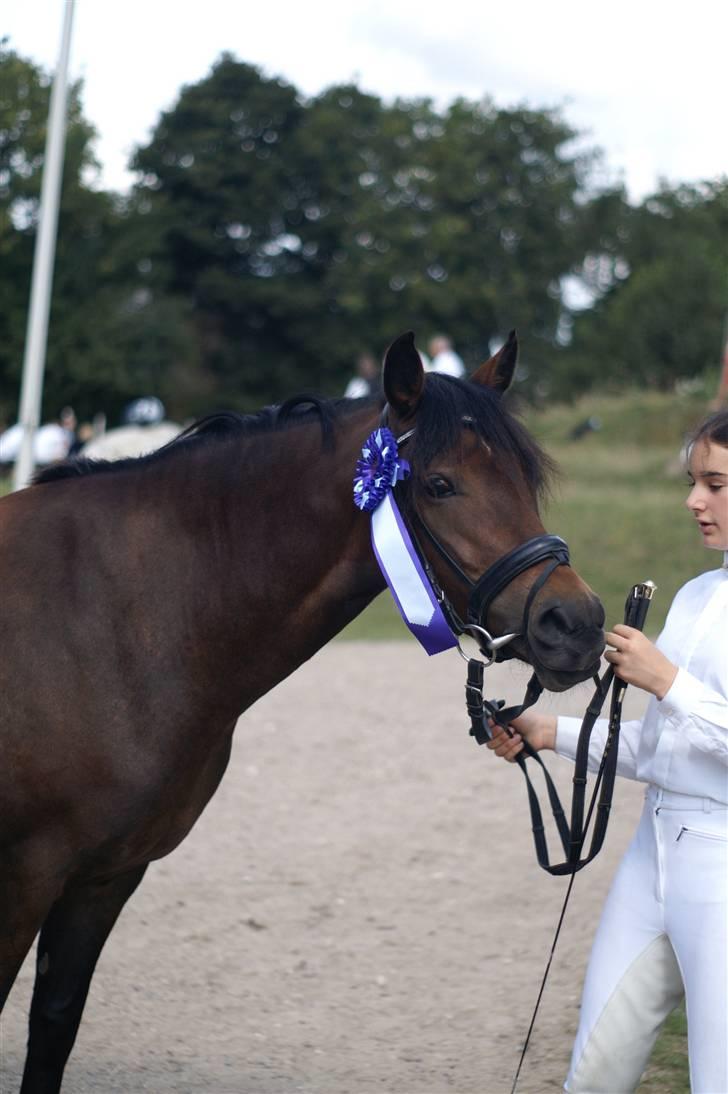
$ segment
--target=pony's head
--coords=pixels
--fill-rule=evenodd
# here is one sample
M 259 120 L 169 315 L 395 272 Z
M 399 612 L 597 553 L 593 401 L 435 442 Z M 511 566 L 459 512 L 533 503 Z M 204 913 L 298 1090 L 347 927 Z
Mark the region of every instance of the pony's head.
M 398 338 L 386 352 L 382 375 L 390 426 L 395 435 L 414 430 L 403 453 L 411 465 L 411 476 L 402 487 L 401 502 L 407 522 L 428 532 L 419 542 L 445 592 L 461 618 L 466 619 L 470 588 L 457 569 L 475 584 L 492 565 L 521 545 L 545 534 L 538 507 L 554 467 L 537 443 L 503 405 L 502 396 L 511 382 L 517 359 L 517 338 L 512 332 L 503 348 L 464 381 L 430 372 L 426 375 L 411 332 Z M 499 652 L 499 659 L 515 656 L 531 664 L 545 687 L 558 692 L 596 673 L 604 644 L 604 613 L 600 601 L 573 569 L 566 565 L 555 567 L 540 587 L 535 584 L 550 562 L 539 562 L 513 577 L 486 606 L 477 622 L 494 636 L 515 632 L 518 636 Z

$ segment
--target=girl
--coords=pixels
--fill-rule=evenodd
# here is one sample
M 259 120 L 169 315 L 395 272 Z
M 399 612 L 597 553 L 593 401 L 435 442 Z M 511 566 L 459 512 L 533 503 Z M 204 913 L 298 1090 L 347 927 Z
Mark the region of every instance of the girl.
M 608 895 L 594 942 L 584 986 L 579 1024 L 565 1089 L 573 1094 L 622 1094 L 636 1089 L 663 1021 L 685 995 L 691 1084 L 694 1094 L 728 1094 L 728 409 L 712 415 L 697 430 L 688 449 L 691 490 L 686 500 L 706 547 L 724 552 L 723 566 L 689 581 L 675 596 L 663 631 L 654 646 L 640 631 L 620 624 L 606 634 L 608 660 L 619 678 L 652 694 L 644 719 L 623 724 L 619 745 L 618 773 L 648 783 L 642 817 Z M 488 748 L 512 762 L 526 738 L 535 749 L 551 749 L 573 760 L 581 720 L 526 712 L 513 722 L 514 737 L 497 728 Z M 591 737 L 590 768 L 597 771 L 605 741 L 606 721 L 599 721 Z

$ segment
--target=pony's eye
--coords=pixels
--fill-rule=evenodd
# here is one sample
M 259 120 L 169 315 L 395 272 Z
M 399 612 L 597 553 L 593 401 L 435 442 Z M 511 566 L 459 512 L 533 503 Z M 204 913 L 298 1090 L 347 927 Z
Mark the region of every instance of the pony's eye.
M 432 475 L 426 481 L 426 490 L 432 497 L 441 498 L 453 495 L 455 491 L 453 484 L 446 478 L 440 475 Z

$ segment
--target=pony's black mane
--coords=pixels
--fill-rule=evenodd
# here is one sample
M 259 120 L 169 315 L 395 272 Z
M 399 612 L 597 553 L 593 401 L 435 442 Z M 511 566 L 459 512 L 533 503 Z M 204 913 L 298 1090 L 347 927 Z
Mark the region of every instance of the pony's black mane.
M 462 435 L 463 420 L 486 442 L 506 472 L 518 465 L 536 495 L 544 494 L 554 471 L 553 463 L 517 419 L 510 413 L 497 392 L 481 385 L 431 372 L 427 377 L 424 392 L 417 410 L 417 428 L 407 447 L 406 455 L 416 480 L 438 454 L 454 446 Z M 376 398 L 354 400 L 345 398 L 330 400 L 304 393 L 250 415 L 227 412 L 215 413 L 194 423 L 163 447 L 147 455 L 113 461 L 78 458 L 61 462 L 40 472 L 33 482 L 47 483 L 67 478 L 151 467 L 175 454 L 184 459 L 184 453 L 226 440 L 280 431 L 317 420 L 320 424 L 324 447 L 332 446 L 334 423 L 366 404 L 376 405 Z
M 333 433 L 333 422 L 347 412 L 361 406 L 366 400 L 339 399 L 326 400 L 312 394 L 302 394 L 292 397 L 283 403 L 266 407 L 255 413 L 246 415 L 230 411 L 215 412 L 193 423 L 162 447 L 146 455 L 115 460 L 91 459 L 81 456 L 62 461 L 43 470 L 34 477 L 34 483 L 46 483 L 62 479 L 148 467 L 166 458 L 170 451 L 210 444 L 221 438 L 246 437 L 262 433 L 279 431 L 318 418 L 321 426 L 324 445 L 331 445 Z

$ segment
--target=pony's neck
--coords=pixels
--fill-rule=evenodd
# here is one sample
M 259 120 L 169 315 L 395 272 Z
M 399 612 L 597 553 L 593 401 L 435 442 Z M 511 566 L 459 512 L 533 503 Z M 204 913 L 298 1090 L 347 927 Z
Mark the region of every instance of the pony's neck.
M 252 436 L 241 445 L 236 482 L 224 477 L 223 497 L 211 486 L 209 501 L 213 533 L 222 544 L 218 557 L 227 558 L 227 565 L 211 564 L 211 582 L 224 582 L 223 598 L 210 621 L 215 630 L 218 647 L 228 647 L 231 669 L 260 649 L 262 656 L 243 686 L 241 701 L 245 707 L 304 662 L 360 613 L 385 585 L 370 546 L 370 518 L 356 509 L 352 496 L 352 478 L 362 443 L 377 423 L 377 408 L 368 407 L 335 421 L 335 443 L 329 450 L 323 447 L 318 420 L 282 431 Z

